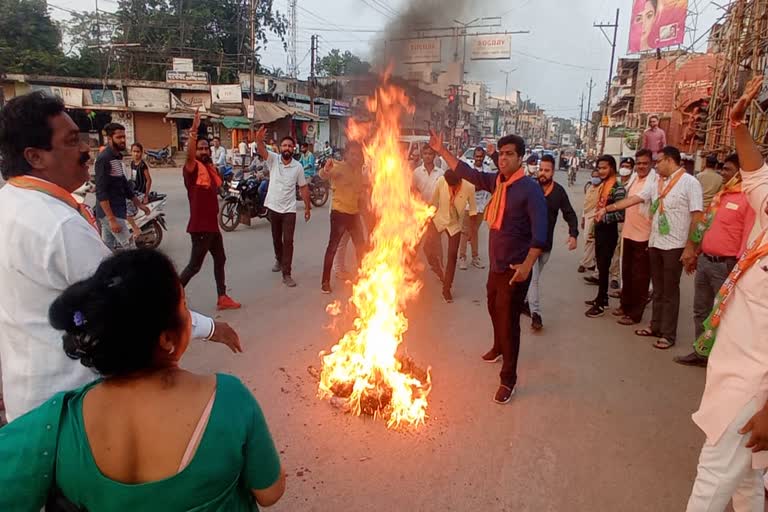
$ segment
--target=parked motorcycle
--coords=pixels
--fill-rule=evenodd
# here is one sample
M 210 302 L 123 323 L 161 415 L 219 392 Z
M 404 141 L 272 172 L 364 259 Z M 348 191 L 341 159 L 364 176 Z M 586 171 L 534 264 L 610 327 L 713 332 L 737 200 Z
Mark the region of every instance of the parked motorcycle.
M 166 147 L 158 150 L 147 149 L 145 152 L 148 158 L 149 164 L 152 166 L 166 166 L 175 167 L 176 164 L 173 158 L 173 154 L 171 146 Z
M 166 194 L 159 194 L 151 192 L 147 205 L 150 210 L 149 215 L 140 210 L 134 219 L 141 232 L 138 236 L 135 243 L 137 248 L 157 249 L 163 240 L 163 230 L 167 231 L 167 227 L 165 219 L 165 207 L 167 200 Z
M 222 199 L 226 199 L 229 194 L 232 182 L 235 176 L 234 170 L 232 166 L 227 165 L 219 168 L 219 172 L 222 179 L 222 184 L 219 188 L 218 194 Z
M 232 181 L 230 191 L 220 211 L 219 218 L 219 223 L 222 229 L 227 232 L 231 232 L 235 230 L 241 222 L 250 226 L 252 218 L 267 218 L 267 210 L 260 201 L 258 190 L 263 180 L 254 175 L 247 178 Z

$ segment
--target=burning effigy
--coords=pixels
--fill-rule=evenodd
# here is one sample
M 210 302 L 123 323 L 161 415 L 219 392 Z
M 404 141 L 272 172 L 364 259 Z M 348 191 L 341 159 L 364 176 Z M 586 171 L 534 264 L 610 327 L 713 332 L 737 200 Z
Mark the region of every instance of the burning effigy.
M 320 353 L 322 365 L 319 386 L 319 397 L 341 401 L 344 408 L 357 415 L 365 414 L 384 419 L 389 428 L 422 425 L 427 417 L 428 396 L 431 390 L 430 369 L 422 370 L 409 358 L 405 357 L 402 346 L 408 326 L 405 307 L 417 297 L 423 286 L 415 272 L 413 263 L 415 252 L 435 210 L 412 193 L 412 173 L 399 142 L 401 117 L 413 113 L 413 105 L 403 90 L 387 82 L 386 76 L 383 83 L 366 105 L 373 119 L 370 123 L 349 122 L 348 137 L 363 143 L 371 190 L 370 203 L 377 220 L 370 236 L 370 247 L 360 266 L 349 303 L 354 317 L 353 325 L 329 351 Z M 340 309 L 337 304 L 328 307 L 329 314 L 338 316 Z

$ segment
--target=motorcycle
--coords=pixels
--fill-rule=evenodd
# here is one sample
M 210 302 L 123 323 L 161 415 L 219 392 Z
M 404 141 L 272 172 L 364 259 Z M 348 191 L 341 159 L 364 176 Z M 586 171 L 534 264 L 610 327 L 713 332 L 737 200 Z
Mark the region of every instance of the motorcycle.
M 170 145 L 166 147 L 158 150 L 147 149 L 145 152 L 148 158 L 150 166 L 166 166 L 175 167 L 176 165 L 172 155 L 172 149 Z
M 219 168 L 219 172 L 222 179 L 222 184 L 219 188 L 218 192 L 221 199 L 226 199 L 229 193 L 235 174 L 233 167 L 227 165 Z
M 261 202 L 259 195 L 259 188 L 263 180 L 254 175 L 247 178 L 232 181 L 230 191 L 220 211 L 219 218 L 219 223 L 222 229 L 227 232 L 231 232 L 235 230 L 241 222 L 250 226 L 252 218 L 267 218 L 267 210 Z
M 156 249 L 161 243 L 163 239 L 163 230 L 167 231 L 167 227 L 165 219 L 165 207 L 167 200 L 167 195 L 151 192 L 147 206 L 150 210 L 149 215 L 140 210 L 135 217 L 134 221 L 141 231 L 138 235 L 135 242 L 136 247 L 141 249 L 145 248 L 152 249 Z
M 318 173 L 309 178 L 307 184 L 309 188 L 310 197 L 310 201 L 312 205 L 318 208 L 323 207 L 328 201 L 330 193 L 330 183 L 326 180 L 322 179 Z M 302 200 L 299 187 L 297 185 L 296 190 L 296 200 Z

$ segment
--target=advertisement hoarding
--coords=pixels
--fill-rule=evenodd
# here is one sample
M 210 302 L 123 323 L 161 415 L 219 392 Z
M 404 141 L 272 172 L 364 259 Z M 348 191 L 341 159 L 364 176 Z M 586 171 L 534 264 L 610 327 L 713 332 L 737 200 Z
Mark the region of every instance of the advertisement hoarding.
M 682 44 L 684 40 L 686 22 L 688 7 L 688 0 L 634 0 L 630 26 L 629 53 L 636 53 L 664 48 Z
M 404 61 L 406 64 L 429 63 L 438 63 L 442 61 L 441 44 L 441 40 L 436 38 L 431 38 L 427 39 L 418 39 L 405 42 L 405 56 Z
M 166 82 L 171 83 L 205 84 L 208 84 L 208 74 L 205 72 L 195 71 L 191 72 L 167 70 L 166 73 Z
M 474 38 L 472 42 L 471 55 L 471 60 L 506 60 L 511 58 L 511 35 L 501 35 L 499 36 L 478 36 Z
M 213 103 L 220 104 L 220 103 L 229 104 L 241 104 L 243 100 L 242 90 L 240 84 L 235 84 L 233 85 L 211 85 L 211 94 Z
M 127 94 L 128 106 L 131 110 L 143 112 L 150 112 L 167 113 L 170 108 L 170 98 L 169 91 L 165 89 L 134 87 L 127 87 Z
M 173 71 L 184 72 L 194 72 L 194 66 L 193 59 L 189 58 L 173 58 Z

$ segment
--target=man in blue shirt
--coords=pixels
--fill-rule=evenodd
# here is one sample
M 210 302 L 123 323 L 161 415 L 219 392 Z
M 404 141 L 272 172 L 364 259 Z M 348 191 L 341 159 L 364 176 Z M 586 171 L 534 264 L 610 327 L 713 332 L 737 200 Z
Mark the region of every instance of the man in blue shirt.
M 430 145 L 460 177 L 475 185 L 476 189 L 490 192 L 492 196 L 485 213 L 490 228 L 489 245 L 490 270 L 487 285 L 488 310 L 492 320 L 494 335 L 494 347 L 482 357 L 485 362 L 494 363 L 504 358 L 500 378 L 501 382 L 493 400 L 500 404 L 508 403 L 515 391 L 517 380 L 517 366 L 520 344 L 520 317 L 531 280 L 531 270 L 547 244 L 548 216 L 546 202 L 541 186 L 533 179 L 524 175 L 523 158 L 525 151 L 525 142 L 521 137 L 514 135 L 505 136 L 498 141 L 498 154 L 490 155 L 500 171 L 496 173 L 479 172 L 460 160 L 444 147 L 442 136 L 431 132 Z
M 315 174 L 316 170 L 315 157 L 313 153 L 309 150 L 309 146 L 306 142 L 301 145 L 301 153 L 300 162 L 304 170 L 305 178 L 311 178 Z

